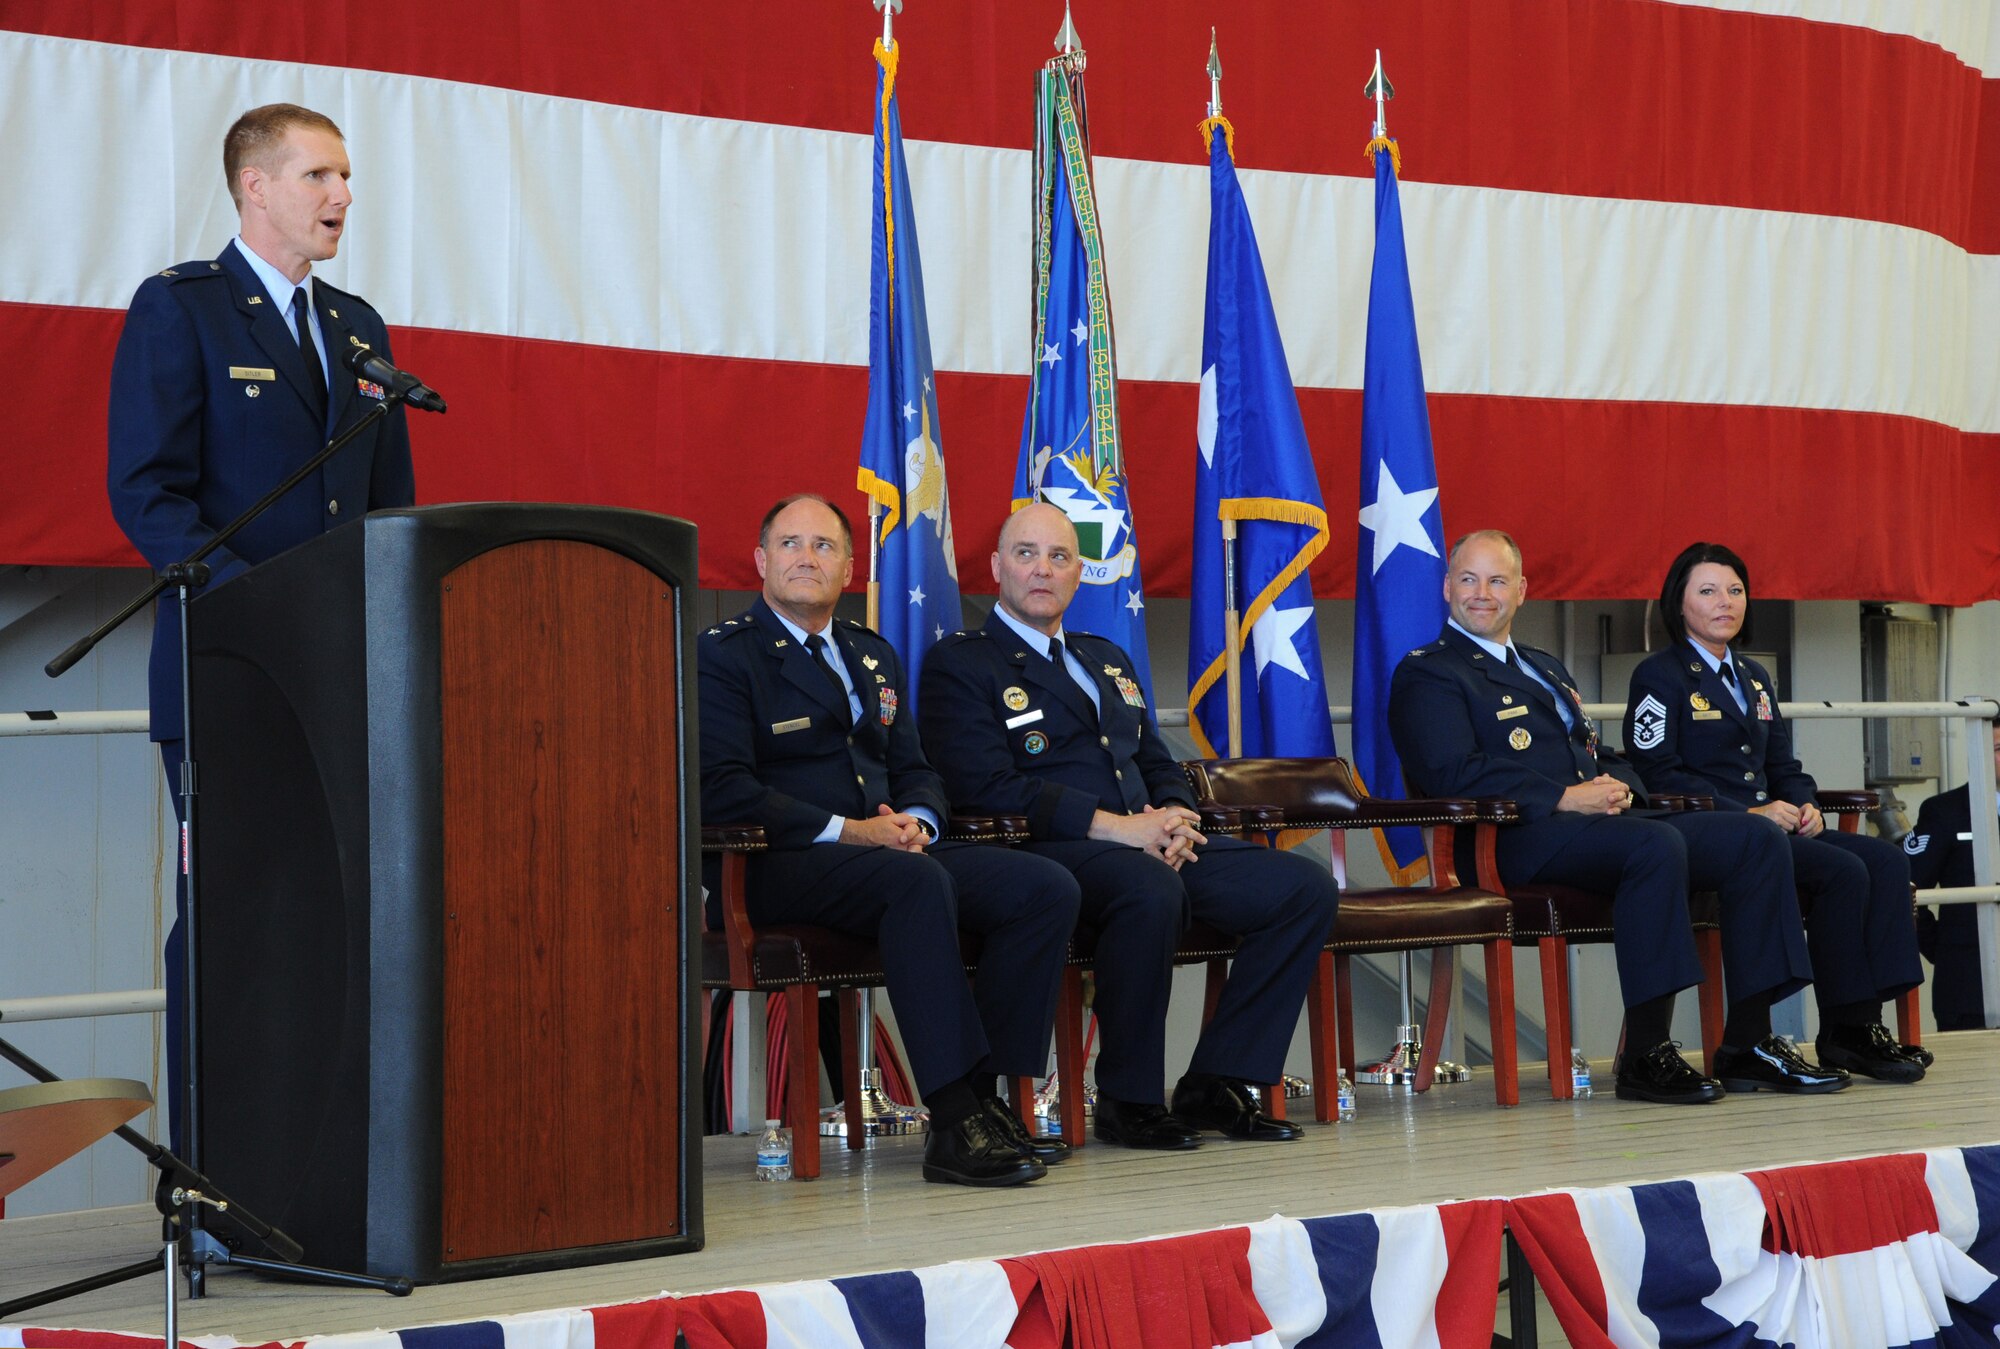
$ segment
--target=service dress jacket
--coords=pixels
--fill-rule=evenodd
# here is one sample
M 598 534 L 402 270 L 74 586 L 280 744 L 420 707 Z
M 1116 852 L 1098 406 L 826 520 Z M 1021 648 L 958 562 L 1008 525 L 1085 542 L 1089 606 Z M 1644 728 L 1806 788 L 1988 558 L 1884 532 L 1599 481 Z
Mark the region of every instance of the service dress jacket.
M 1720 809 L 1749 809 L 1779 799 L 1799 806 L 1814 802 L 1817 786 L 1795 754 L 1789 726 L 1778 708 L 1776 682 L 1760 664 L 1732 650 L 1731 659 L 1746 696 L 1747 710 L 1739 710 L 1729 688 L 1685 639 L 1653 654 L 1633 671 L 1624 726 L 1626 752 L 1646 783 L 1656 791 L 1710 795 Z

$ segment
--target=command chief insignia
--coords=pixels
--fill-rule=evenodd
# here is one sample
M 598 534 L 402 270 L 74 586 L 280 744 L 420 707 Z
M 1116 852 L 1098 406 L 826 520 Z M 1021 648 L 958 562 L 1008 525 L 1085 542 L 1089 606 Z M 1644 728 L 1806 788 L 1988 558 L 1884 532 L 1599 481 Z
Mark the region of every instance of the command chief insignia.
M 1903 850 L 1913 857 L 1926 851 L 1930 835 L 1913 833 L 1906 835 L 1903 841 Z
M 1524 751 L 1532 745 L 1532 737 L 1529 731 L 1524 727 L 1516 727 L 1509 736 L 1509 743 L 1516 751 Z
M 1114 683 L 1127 704 L 1142 709 L 1146 706 L 1143 693 L 1137 684 L 1129 678 L 1119 675 L 1114 678 Z
M 1700 691 L 1690 694 L 1690 705 L 1695 711 L 1702 712 L 1711 710 L 1711 704 Z
M 1659 747 L 1664 741 L 1667 719 L 1666 710 L 1658 698 L 1649 693 L 1641 701 L 1633 712 L 1633 744 L 1636 749 L 1649 750 Z
M 899 702 L 897 690 L 886 686 L 878 689 L 880 723 L 885 726 L 891 726 L 896 718 Z
M 1029 755 L 1038 755 L 1044 752 L 1048 746 L 1048 739 L 1044 733 L 1036 731 L 1028 733 L 1023 742 L 1023 748 Z
M 1002 692 L 1002 701 L 1009 710 L 1016 711 L 1021 711 L 1027 708 L 1029 701 L 1029 696 L 1024 689 L 1018 686 L 1010 686 Z

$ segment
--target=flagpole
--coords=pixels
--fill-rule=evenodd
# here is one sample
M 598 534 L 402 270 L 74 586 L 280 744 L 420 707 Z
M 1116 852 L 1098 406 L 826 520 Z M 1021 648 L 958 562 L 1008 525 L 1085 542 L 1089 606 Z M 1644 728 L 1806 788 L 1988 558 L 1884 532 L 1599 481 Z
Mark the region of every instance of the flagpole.
M 1229 757 L 1242 757 L 1240 614 L 1238 607 L 1236 572 L 1236 549 L 1237 521 L 1231 517 L 1221 520 L 1224 562 L 1225 612 L 1225 672 Z
M 880 581 L 878 572 L 879 558 L 881 504 L 872 494 L 869 499 L 868 517 L 869 555 L 868 580 L 866 584 L 866 623 L 869 628 L 880 631 Z

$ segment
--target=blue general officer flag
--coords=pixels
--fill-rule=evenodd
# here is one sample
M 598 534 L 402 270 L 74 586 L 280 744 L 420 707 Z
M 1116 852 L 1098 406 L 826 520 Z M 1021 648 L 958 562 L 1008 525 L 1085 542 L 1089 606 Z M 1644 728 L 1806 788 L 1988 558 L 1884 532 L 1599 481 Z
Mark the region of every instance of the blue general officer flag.
M 1228 146 L 1234 132 L 1217 117 L 1203 127 L 1210 140 L 1211 217 L 1197 443 L 1192 625 L 1189 659 L 1191 731 L 1206 755 L 1329 756 L 1335 750 L 1307 567 L 1329 541 L 1327 518 L 1252 226 Z M 1236 599 L 1240 617 L 1242 745 L 1230 744 L 1225 672 L 1227 587 L 1221 521 L 1236 520 Z
M 874 215 L 870 302 L 870 379 L 857 483 L 881 508 L 874 576 L 880 585 L 879 630 L 894 645 L 907 670 L 905 714 L 915 716 L 917 677 L 924 655 L 935 641 L 963 624 L 916 230 L 905 168 L 899 110 L 893 86 L 900 44 L 886 53 L 877 42 L 878 82 L 872 198 Z
M 1087 144 L 1081 125 L 1081 65 L 1059 57 L 1043 70 L 1038 87 L 1034 359 L 1013 495 L 1014 509 L 1041 500 L 1062 510 L 1076 528 L 1083 565 L 1082 583 L 1064 619 L 1065 630 L 1096 633 L 1118 643 L 1131 657 L 1149 702 L 1152 698 L 1139 557 L 1127 492 L 1116 408 L 1115 358 L 1108 287 Z
M 1379 138 L 1371 144 L 1375 162 L 1376 239 L 1370 291 L 1363 391 L 1360 498 L 1353 667 L 1354 763 L 1368 792 L 1385 798 L 1406 795 L 1401 766 L 1388 730 L 1387 709 L 1392 670 L 1408 652 L 1435 639 L 1445 622 L 1443 537 L 1436 475 L 1407 262 L 1392 142 Z M 1385 862 L 1405 880 L 1423 871 L 1422 831 L 1403 828 L 1385 831 Z

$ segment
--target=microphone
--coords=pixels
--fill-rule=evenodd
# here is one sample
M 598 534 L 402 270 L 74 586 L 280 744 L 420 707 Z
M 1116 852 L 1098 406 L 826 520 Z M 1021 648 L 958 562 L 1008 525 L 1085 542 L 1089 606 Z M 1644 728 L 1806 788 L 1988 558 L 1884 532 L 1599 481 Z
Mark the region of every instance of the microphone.
M 343 364 L 360 378 L 386 387 L 403 396 L 408 405 L 420 410 L 443 413 L 447 410 L 445 400 L 413 375 L 399 369 L 366 344 L 355 344 L 342 356 Z

